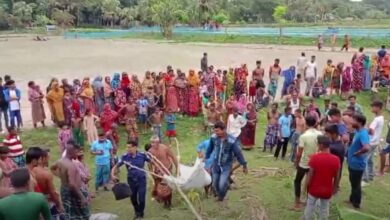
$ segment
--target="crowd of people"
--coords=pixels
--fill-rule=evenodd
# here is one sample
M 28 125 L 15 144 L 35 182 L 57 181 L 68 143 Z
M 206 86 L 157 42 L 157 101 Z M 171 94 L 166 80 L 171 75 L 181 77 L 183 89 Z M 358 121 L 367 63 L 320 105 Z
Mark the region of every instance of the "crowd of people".
M 169 65 L 164 73 L 147 72 L 142 82 L 134 75 L 115 73 L 112 78 L 99 76 L 92 81 L 88 78 L 74 80 L 72 84 L 66 79 L 52 79 L 45 92 L 32 81 L 28 83 L 28 99 L 31 103 L 34 129 L 40 124 L 45 125 L 44 99 L 49 107 L 53 123 L 59 127 L 58 138 L 59 160 L 48 169 L 49 151 L 38 147 L 24 148 L 18 132 L 23 125 L 20 106 L 21 92 L 9 75 L 4 77 L 5 83 L 0 85 L 0 129 L 2 133 L 8 132 L 0 150 L 1 183 L 0 190 L 0 219 L 26 219 L 25 215 L 41 217 L 47 220 L 53 217 L 68 219 L 89 219 L 89 206 L 92 198 L 98 195 L 99 189 L 109 190 L 109 185 L 119 180 L 117 172 L 124 164 L 128 170 L 127 181 L 132 192 L 131 199 L 136 219 L 144 217 L 147 178 L 145 164 L 149 164 L 148 168 L 153 174 L 154 186 L 152 196 L 167 207 L 171 206 L 172 190 L 161 177 L 178 169 L 178 160 L 170 147 L 176 137 L 176 116 L 193 118 L 203 115 L 204 119 L 203 127 L 211 137 L 201 142 L 197 148 L 198 155 L 205 160 L 205 168 L 212 176 L 212 191 L 219 201 L 223 201 L 228 191 L 233 171 L 242 166 L 245 174 L 249 170 L 241 149 L 254 149 L 259 112 L 267 114 L 267 123 L 264 141 L 258 144 L 263 150 L 273 152 L 275 158 L 285 159 L 289 143 L 291 147 L 290 159 L 297 169 L 294 185 L 295 198 L 294 209 L 301 210 L 302 181 L 306 175 L 305 189 L 308 193 L 303 219 L 312 219 L 316 204 L 320 205 L 320 217 L 327 219 L 330 198 L 338 191 L 343 161 L 347 157 L 351 194 L 348 201 L 354 208 L 360 208 L 362 196 L 361 186 L 369 183 L 375 176 L 373 161 L 374 153 L 379 146 L 385 121 L 382 114 L 383 102 L 376 100 L 372 102 L 371 109 L 375 117 L 369 125 L 362 109 L 352 92 L 357 93 L 363 90 L 376 90 L 379 86 L 388 84 L 389 55 L 383 45 L 378 54 L 368 57 L 362 48 L 352 57 L 351 65 L 328 60 L 321 74 L 314 55 L 308 61 L 304 52 L 297 60 L 297 64 L 283 70 L 278 59 L 267 69 L 263 68 L 261 61 L 256 61 L 256 67 L 250 74 L 246 64 L 225 70 L 209 65 L 206 52 L 201 58 L 200 71 L 190 70 L 187 75 L 179 69 L 175 70 Z M 95 158 L 95 192 L 89 192 L 89 182 L 93 178 L 83 160 L 86 146 Z M 123 125 L 126 131 L 127 151 L 123 156 L 117 156 L 120 138 L 118 127 Z M 139 150 L 139 135 L 147 133 L 150 128 L 153 132 L 149 144 L 145 144 L 145 153 Z M 380 176 L 384 174 L 386 156 L 390 151 L 390 145 L 381 150 Z M 347 110 L 341 109 L 337 102 L 331 102 L 332 94 L 348 100 Z M 281 101 L 285 103 L 282 114 L 276 96 L 279 82 L 283 78 Z M 326 96 L 323 111 L 315 103 L 315 98 Z M 54 175 L 62 180 L 59 194 L 53 184 Z M 32 205 L 20 207 L 16 203 L 29 200 Z M 163 129 L 169 144 L 163 144 Z M 303 96 L 310 96 L 307 104 Z M 306 83 L 305 92 L 300 86 Z M 269 79 L 268 87 L 264 82 Z

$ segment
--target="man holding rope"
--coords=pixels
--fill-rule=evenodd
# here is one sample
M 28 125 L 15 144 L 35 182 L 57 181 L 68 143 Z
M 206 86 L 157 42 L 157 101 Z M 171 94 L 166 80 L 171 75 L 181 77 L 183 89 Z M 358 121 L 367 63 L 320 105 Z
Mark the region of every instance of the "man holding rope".
M 113 168 L 111 172 L 111 176 L 114 181 L 118 181 L 120 179 L 116 176 L 118 169 L 125 164 L 128 172 L 127 179 L 132 193 L 131 197 L 131 201 L 134 208 L 135 215 L 134 219 L 144 218 L 145 201 L 146 199 L 147 184 L 146 173 L 142 169 L 144 169 L 145 162 L 150 162 L 150 157 L 146 154 L 137 150 L 137 142 L 133 141 L 129 141 L 127 144 L 127 153 L 124 154 L 119 161 Z M 133 168 L 132 166 L 134 166 L 141 169 Z
M 234 137 L 226 133 L 225 124 L 222 122 L 217 122 L 214 127 L 214 133 L 211 138 L 210 145 L 206 152 L 205 160 L 208 160 L 214 151 L 215 155 L 212 166 L 212 182 L 213 186 L 218 198 L 218 201 L 222 202 L 226 196 L 229 185 L 229 179 L 230 175 L 233 171 L 243 165 L 243 172 L 247 175 L 247 164 L 240 148 L 238 140 Z M 236 157 L 240 165 L 233 167 L 233 158 Z
M 178 161 L 176 157 L 170 148 L 165 145 L 160 143 L 159 136 L 153 135 L 150 140 L 152 146 L 149 151 L 151 155 L 153 164 L 152 165 L 152 172 L 158 175 L 162 176 L 167 175 L 172 175 L 173 165 L 179 170 Z M 153 190 L 152 195 L 158 202 L 162 202 L 167 208 L 171 206 L 172 190 L 167 184 L 163 183 L 161 178 L 153 176 L 154 180 L 154 186 Z

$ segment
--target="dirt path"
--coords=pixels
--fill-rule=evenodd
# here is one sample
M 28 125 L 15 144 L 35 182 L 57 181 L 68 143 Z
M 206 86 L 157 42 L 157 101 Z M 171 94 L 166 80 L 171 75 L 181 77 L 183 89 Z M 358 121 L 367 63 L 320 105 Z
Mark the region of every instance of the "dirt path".
M 165 69 L 167 65 L 171 65 L 175 68 L 179 68 L 186 72 L 191 68 L 200 69 L 200 59 L 204 51 L 209 54 L 209 63 L 219 68 L 235 67 L 243 63 L 248 64 L 250 70 L 254 69 L 256 60 L 262 60 L 264 66 L 268 68 L 275 58 L 280 58 L 283 69 L 296 64 L 296 60 L 302 51 L 306 51 L 307 56 L 316 55 L 320 72 L 328 59 L 332 59 L 336 62 L 350 62 L 352 54 L 326 51 L 322 52 L 315 51 L 313 47 L 231 44 L 186 43 L 158 42 L 154 41 L 132 40 L 67 40 L 60 38 L 52 38 L 46 42 L 36 42 L 28 38 L 10 38 L 6 41 L 0 41 L 0 75 L 10 74 L 16 81 L 18 86 L 22 91 L 22 112 L 25 124 L 31 127 L 30 104 L 27 99 L 27 82 L 33 80 L 44 89 L 52 77 L 67 78 L 71 81 L 75 78 L 81 78 L 88 75 L 93 78 L 98 75 L 111 75 L 115 72 L 126 71 L 131 74 L 136 74 L 142 77 L 146 70 L 158 72 Z

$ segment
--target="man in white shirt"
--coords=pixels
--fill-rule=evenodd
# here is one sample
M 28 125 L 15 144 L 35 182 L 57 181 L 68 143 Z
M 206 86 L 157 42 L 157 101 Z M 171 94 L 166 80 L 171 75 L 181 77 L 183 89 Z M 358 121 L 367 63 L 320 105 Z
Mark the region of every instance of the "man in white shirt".
M 227 133 L 232 136 L 238 139 L 239 141 L 239 137 L 241 133 L 241 128 L 245 126 L 247 122 L 246 123 L 246 119 L 242 116 L 238 114 L 238 108 L 234 108 L 234 113 L 229 115 L 227 123 Z
M 299 74 L 303 75 L 304 73 L 304 71 L 308 61 L 306 57 L 304 52 L 302 52 L 300 57 L 298 58 L 297 63 L 297 74 Z
M 311 91 L 316 80 L 317 76 L 317 65 L 315 61 L 316 57 L 312 55 L 310 63 L 308 61 L 304 70 L 304 78 L 307 83 L 306 90 L 306 96 L 310 96 L 311 95 Z
M 20 129 L 22 125 L 22 119 L 20 109 L 20 105 L 21 93 L 19 89 L 15 87 L 15 82 L 14 80 L 10 80 L 6 82 L 7 89 L 3 91 L 3 92 L 5 99 L 8 103 L 9 110 L 10 114 L 10 126 L 12 127 L 16 127 L 15 120 L 16 118 L 17 124 L 17 128 Z
M 373 101 L 371 104 L 372 111 L 375 115 L 374 120 L 370 123 L 369 127 L 370 143 L 370 149 L 367 154 L 367 158 L 368 158 L 366 169 L 364 171 L 362 180 L 362 186 L 366 186 L 371 181 L 373 181 L 374 175 L 374 165 L 373 161 L 374 153 L 375 152 L 377 147 L 379 146 L 383 128 L 384 124 L 384 117 L 382 114 L 383 103 L 380 101 Z

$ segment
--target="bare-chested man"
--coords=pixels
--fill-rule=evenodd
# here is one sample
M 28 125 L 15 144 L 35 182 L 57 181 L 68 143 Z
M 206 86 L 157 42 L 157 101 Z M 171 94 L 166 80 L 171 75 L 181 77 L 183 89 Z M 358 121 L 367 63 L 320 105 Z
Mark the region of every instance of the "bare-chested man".
M 290 155 L 290 160 L 294 163 L 297 149 L 299 142 L 299 138 L 301 134 L 305 131 L 306 125 L 305 118 L 303 117 L 301 109 L 297 108 L 299 109 L 295 109 L 294 114 L 295 118 L 294 121 L 295 126 L 295 130 L 291 138 L 291 143 L 292 147 Z
M 152 156 L 152 171 L 157 174 L 162 175 L 172 173 L 173 169 L 173 164 L 178 170 L 178 162 L 176 157 L 170 148 L 165 145 L 160 143 L 159 137 L 155 135 L 150 138 L 152 147 L 149 150 L 149 152 Z M 153 191 L 152 196 L 159 202 L 164 203 L 165 207 L 171 207 L 172 191 L 167 184 L 163 183 L 161 178 L 154 177 L 154 182 L 155 182 Z M 163 167 L 160 167 L 162 163 Z
M 127 104 L 119 110 L 120 115 L 121 114 L 124 114 L 125 123 L 126 125 L 126 129 L 128 136 L 128 140 L 138 141 L 138 134 L 137 119 L 136 121 L 138 111 L 137 106 L 133 99 L 134 98 L 129 97 Z
M 278 110 L 278 103 L 273 103 L 271 107 L 271 109 L 268 113 L 267 111 L 267 117 L 268 121 L 272 121 L 270 120 L 273 119 L 277 121 L 279 119 L 280 115 L 279 111 Z
M 49 155 L 48 150 L 44 150 L 43 149 L 41 158 L 38 162 L 38 166 L 34 168 L 33 168 L 32 172 L 39 187 L 41 191 L 46 197 L 49 203 L 50 212 L 52 217 L 52 219 L 57 219 L 56 218 L 59 214 L 64 212 L 64 209 L 60 200 L 59 195 L 56 191 L 53 181 L 53 174 L 47 169 L 49 162 Z
M 151 125 L 152 125 L 153 130 L 153 134 L 158 136 L 161 141 L 162 137 L 162 133 L 161 129 L 163 118 L 163 111 L 161 111 L 159 107 L 156 107 L 154 112 L 151 115 L 148 120 Z
M 60 178 L 61 182 L 61 198 L 63 205 L 64 209 L 65 219 L 71 219 L 88 220 L 90 216 L 87 200 L 87 192 L 83 191 L 82 186 L 82 181 L 79 169 L 72 160 L 77 158 L 77 155 L 80 150 L 80 146 L 72 140 L 67 142 L 66 149 L 67 152 L 65 156 L 54 164 L 51 169 L 54 174 Z
M 252 80 L 254 80 L 258 83 L 257 84 L 263 83 L 261 84 L 264 84 L 263 80 L 264 74 L 265 73 L 264 68 L 261 67 L 261 61 L 259 60 L 257 61 L 256 62 L 256 69 L 253 70 L 252 75 Z
M 221 121 L 221 113 L 216 110 L 216 106 L 215 103 L 211 103 L 213 104 L 210 104 L 209 109 L 207 113 L 207 128 L 212 130 L 216 122 Z

